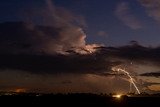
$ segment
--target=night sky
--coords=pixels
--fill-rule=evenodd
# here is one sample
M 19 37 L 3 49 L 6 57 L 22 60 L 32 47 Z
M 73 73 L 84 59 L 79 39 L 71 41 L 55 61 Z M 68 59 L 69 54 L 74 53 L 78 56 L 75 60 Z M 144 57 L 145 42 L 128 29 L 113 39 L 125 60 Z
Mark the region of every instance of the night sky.
M 64 1 L 60 0 L 54 0 L 54 5 L 60 7 L 62 7 L 73 13 L 77 15 L 83 20 L 82 25 L 84 29 L 87 34 L 87 41 L 90 43 L 102 43 L 108 46 L 112 46 L 116 45 L 116 46 L 128 44 L 130 40 L 135 40 L 146 46 L 155 46 L 159 45 L 159 32 L 160 34 L 159 25 L 160 18 L 159 11 L 159 1 L 157 0 L 152 1 L 148 0 L 101 0 L 99 1 L 95 0 L 89 1 L 91 0 L 75 0 L 77 1 L 71 0 Z M 0 22 L 9 21 L 15 21 L 26 20 L 30 17 L 34 14 L 43 11 L 41 10 L 45 5 L 45 0 L 33 1 L 24 0 L 22 1 L 2 0 L 0 4 L 1 10 Z M 35 19 L 33 21 L 41 25 L 42 21 L 42 20 L 39 16 L 35 16 L 31 18 L 29 19 L 31 20 Z
M 126 93 L 132 91 L 136 92 L 135 88 L 132 85 L 132 90 L 130 90 L 130 81 L 126 74 L 120 72 L 116 72 L 111 69 L 114 67 L 125 69 L 131 74 L 140 91 L 142 92 L 155 93 L 160 91 L 160 46 L 159 42 L 160 40 L 160 0 L 36 0 L 1 0 L 0 3 L 0 78 L 0 91 L 13 91 L 18 92 L 22 91 L 35 92 L 59 92 L 63 93 L 72 92 L 111 93 L 109 92 Z

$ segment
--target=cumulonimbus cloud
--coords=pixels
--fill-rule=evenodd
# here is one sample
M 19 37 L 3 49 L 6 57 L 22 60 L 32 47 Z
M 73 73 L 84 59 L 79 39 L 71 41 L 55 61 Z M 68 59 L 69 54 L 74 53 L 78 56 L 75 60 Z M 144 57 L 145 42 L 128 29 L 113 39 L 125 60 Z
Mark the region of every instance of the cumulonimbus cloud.
M 72 73 L 77 74 L 75 73 L 86 74 L 94 74 L 107 76 L 108 75 L 113 75 L 112 72 L 112 67 L 120 65 L 126 65 L 130 64 L 130 62 L 140 65 L 140 64 L 145 65 L 150 65 L 159 66 L 160 64 L 160 47 L 156 48 L 144 47 L 138 44 L 131 44 L 133 45 L 128 45 L 120 47 L 96 47 L 97 52 L 96 50 L 94 53 L 86 54 L 82 54 L 70 51 L 67 52 L 70 54 L 60 54 L 60 53 L 49 55 L 45 53 L 36 54 L 34 53 L 29 53 L 31 54 L 25 53 L 21 53 L 15 54 L 17 53 L 11 54 L 13 53 L 2 54 L 1 52 L 0 57 L 1 61 L 0 62 L 0 69 L 11 69 L 24 71 L 37 74 L 46 73 L 56 74 L 57 73 Z M 25 45 L 21 45 L 26 48 L 29 46 Z
M 26 21 L 22 22 L 15 22 L 1 23 L 0 26 L 1 27 L 0 32 L 0 42 L 0 53 L 6 52 L 11 53 L 38 53 L 42 52 L 48 54 L 60 53 L 67 54 L 66 50 L 73 50 L 78 53 L 85 54 L 89 53 L 93 51 L 94 51 L 94 47 L 101 46 L 98 44 L 87 44 L 85 40 L 86 39 L 86 35 L 84 31 L 83 30 L 85 23 L 82 17 L 79 16 L 74 14 L 68 10 L 62 7 L 58 7 L 53 4 L 51 0 L 46 0 L 46 5 L 41 7 L 38 11 L 31 8 L 32 14 L 30 14 L 30 11 L 24 11 L 24 13 L 28 13 L 27 16 L 28 18 L 26 23 Z M 34 21 L 36 19 L 41 21 L 40 25 L 37 26 Z
M 123 22 L 124 24 L 132 29 L 134 29 L 134 30 L 142 28 L 142 25 L 139 19 L 133 14 L 132 13 L 130 9 L 129 3 L 127 2 L 122 2 L 118 4 L 115 10 L 115 14 L 119 20 Z
M 50 11 L 52 10 L 52 12 L 47 13 L 49 16 L 53 18 L 50 25 L 36 25 L 32 23 L 16 22 L 8 22 L 0 24 L 0 53 L 1 57 L 0 66 L 1 69 L 13 69 L 31 72 L 32 73 L 56 73 L 60 72 L 65 73 L 92 73 L 102 75 L 109 75 L 106 73 L 110 72 L 112 67 L 122 64 L 126 64 L 126 62 L 132 61 L 137 63 L 150 62 L 156 65 L 160 65 L 160 48 L 154 48 L 144 47 L 138 44 L 138 43 L 130 45 L 119 47 L 103 47 L 97 44 L 89 44 L 88 46 L 85 40 L 86 36 L 82 29 L 74 21 L 74 15 L 67 12 L 63 9 L 58 9 L 51 4 L 51 2 L 47 2 L 47 5 Z M 123 14 L 130 17 L 130 12 L 128 12 L 129 6 L 124 2 L 117 7 L 117 12 L 121 12 L 120 17 L 122 18 Z M 66 20 L 61 16 L 67 16 Z M 83 53 L 91 53 L 89 54 L 81 54 Z M 127 19 L 129 23 L 131 20 Z M 51 16 L 49 13 L 53 13 Z M 63 54 L 67 52 L 69 54 Z

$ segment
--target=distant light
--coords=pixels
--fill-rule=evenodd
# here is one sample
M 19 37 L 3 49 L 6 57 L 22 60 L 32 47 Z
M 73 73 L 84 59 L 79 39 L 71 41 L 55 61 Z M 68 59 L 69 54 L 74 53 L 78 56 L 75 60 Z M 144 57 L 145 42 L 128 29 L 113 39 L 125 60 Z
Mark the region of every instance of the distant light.
M 122 98 L 121 97 L 121 95 L 119 94 L 111 96 L 118 99 Z
M 121 98 L 121 95 L 116 95 L 116 98 Z

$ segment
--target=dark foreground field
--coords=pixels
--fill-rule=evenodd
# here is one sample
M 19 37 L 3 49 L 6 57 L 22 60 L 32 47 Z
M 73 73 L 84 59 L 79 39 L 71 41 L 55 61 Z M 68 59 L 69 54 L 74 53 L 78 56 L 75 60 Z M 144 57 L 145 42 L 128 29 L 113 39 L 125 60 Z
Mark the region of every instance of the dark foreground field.
M 65 95 L 59 94 L 54 95 L 52 94 L 43 95 L 37 94 L 19 94 L 17 95 L 4 95 L 0 96 L 0 103 L 4 105 L 5 106 L 9 105 L 13 106 L 17 105 L 18 106 L 27 106 L 29 107 L 33 105 L 36 106 L 43 106 L 47 107 L 49 106 L 54 107 L 65 106 L 69 107 L 70 106 L 78 107 L 76 106 L 84 107 L 89 106 L 95 106 L 102 107 L 100 106 L 112 107 L 116 106 L 123 107 L 139 107 L 150 106 L 150 107 L 154 106 L 158 106 L 160 103 L 160 97 L 156 96 L 148 96 L 142 97 L 144 96 L 138 96 L 130 97 L 124 96 L 120 98 L 114 98 L 110 96 L 103 95 L 85 94 L 69 94 Z

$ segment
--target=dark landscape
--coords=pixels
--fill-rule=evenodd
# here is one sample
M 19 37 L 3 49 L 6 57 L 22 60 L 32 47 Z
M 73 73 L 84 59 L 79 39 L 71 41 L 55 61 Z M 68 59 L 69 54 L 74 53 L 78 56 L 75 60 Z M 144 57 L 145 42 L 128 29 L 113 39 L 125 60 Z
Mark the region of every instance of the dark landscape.
M 57 94 L 47 94 L 29 93 L 14 93 L 7 94 L 7 93 L 0 96 L 1 103 L 7 105 L 25 105 L 29 106 L 33 105 L 42 106 L 42 105 L 47 106 L 82 106 L 100 106 L 98 107 L 105 106 L 112 107 L 116 106 L 125 107 L 135 107 L 154 106 L 158 105 L 158 104 L 160 100 L 160 94 L 148 95 L 134 95 L 130 96 L 126 95 L 123 95 L 119 98 L 114 97 L 110 95 L 102 94 L 101 95 L 88 93 L 83 93 Z

